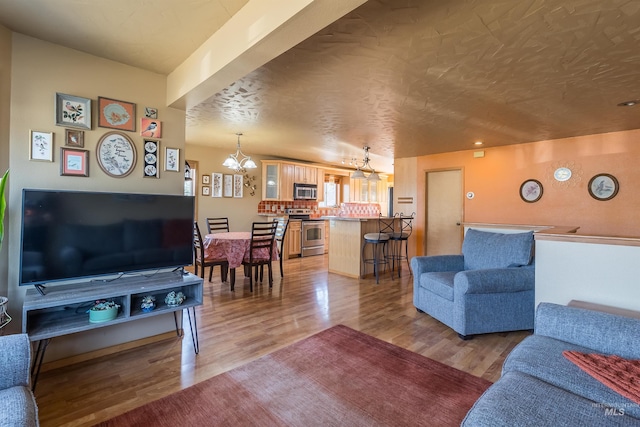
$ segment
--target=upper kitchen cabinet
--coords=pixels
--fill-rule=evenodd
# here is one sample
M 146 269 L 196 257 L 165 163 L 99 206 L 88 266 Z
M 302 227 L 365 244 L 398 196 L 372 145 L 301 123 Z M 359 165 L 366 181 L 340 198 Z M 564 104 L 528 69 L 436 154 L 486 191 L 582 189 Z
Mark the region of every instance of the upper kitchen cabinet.
M 386 203 L 387 199 L 387 192 L 388 184 L 386 176 L 381 175 L 381 181 L 371 181 L 364 179 L 350 179 L 350 202 L 373 203 Z
M 317 168 L 312 166 L 299 165 L 295 165 L 295 182 L 297 183 L 314 184 L 318 184 L 318 175 Z
M 280 168 L 281 164 L 278 162 L 266 161 L 262 161 L 262 194 L 263 200 L 281 200 L 280 197 Z
M 325 177 L 325 173 L 324 169 L 318 168 L 317 169 L 317 201 L 319 202 L 323 202 L 324 200 L 324 189 Z
M 293 201 L 293 190 L 295 179 L 295 165 L 287 163 L 281 163 L 281 184 L 280 188 L 281 200 L 288 201 Z

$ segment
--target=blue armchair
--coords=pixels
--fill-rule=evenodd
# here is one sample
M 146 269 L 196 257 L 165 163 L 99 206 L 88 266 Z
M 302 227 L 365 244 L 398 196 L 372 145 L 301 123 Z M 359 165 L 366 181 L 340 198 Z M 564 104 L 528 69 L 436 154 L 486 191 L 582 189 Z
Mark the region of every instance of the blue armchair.
M 466 232 L 461 255 L 420 256 L 412 258 L 411 265 L 414 276 L 414 305 L 418 311 L 426 313 L 453 329 L 463 339 L 468 339 L 477 334 L 533 329 L 535 305 L 534 295 L 535 279 L 535 269 L 533 263 L 533 232 L 503 234 L 470 229 Z

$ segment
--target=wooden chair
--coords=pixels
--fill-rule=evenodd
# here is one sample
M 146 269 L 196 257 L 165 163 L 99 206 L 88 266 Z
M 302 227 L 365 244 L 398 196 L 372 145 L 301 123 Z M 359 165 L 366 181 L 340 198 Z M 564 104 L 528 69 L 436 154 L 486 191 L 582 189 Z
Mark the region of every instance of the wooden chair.
M 243 260 L 243 265 L 249 267 L 250 291 L 253 292 L 254 269 L 255 267 L 255 280 L 258 281 L 258 275 L 261 283 L 263 279 L 263 268 L 266 264 L 268 270 L 269 286 L 271 289 L 273 282 L 272 266 L 275 237 L 277 226 L 277 222 L 274 221 L 270 222 L 253 222 L 252 229 L 249 256 Z M 264 255 L 267 250 L 269 255 Z
M 273 221 L 277 223 L 275 238 L 275 243 L 277 247 L 279 258 L 279 262 L 281 277 L 283 277 L 283 249 L 285 236 L 288 228 L 288 219 L 281 218 Z
M 204 280 L 204 275 L 206 267 L 210 267 L 209 282 L 211 282 L 213 270 L 214 266 L 220 266 L 221 270 L 221 279 L 224 283 L 227 279 L 228 271 L 228 263 L 227 259 L 209 259 L 205 257 L 205 249 L 203 245 L 203 241 L 198 224 L 194 220 L 194 257 L 195 275 L 198 275 L 198 268 L 202 267 L 201 276 Z
M 221 218 L 207 218 L 207 228 L 209 234 L 221 232 L 229 232 L 229 225 L 228 218 L 224 218 L 220 217 Z

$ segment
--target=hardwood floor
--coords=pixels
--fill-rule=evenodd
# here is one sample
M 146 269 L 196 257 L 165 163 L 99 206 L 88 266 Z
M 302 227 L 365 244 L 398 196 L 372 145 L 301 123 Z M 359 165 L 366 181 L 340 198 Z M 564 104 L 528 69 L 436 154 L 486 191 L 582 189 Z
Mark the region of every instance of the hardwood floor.
M 176 337 L 68 366 L 47 370 L 41 373 L 36 390 L 41 426 L 79 426 L 92 425 L 248 362 L 334 325 L 342 324 L 491 381 L 498 380 L 505 356 L 529 333 L 521 332 L 482 335 L 468 341 L 461 341 L 453 331 L 425 314 L 417 313 L 412 303 L 412 278 L 405 267 L 402 278 L 391 280 L 387 272 L 376 286 L 374 278 L 361 280 L 351 279 L 327 273 L 327 255 L 284 261 L 285 277 L 281 279 L 278 266 L 274 264 L 274 285 L 271 291 L 266 281 L 250 293 L 248 280 L 238 273 L 235 293 L 230 293 L 228 284 L 220 282 L 219 270 L 215 269 L 213 282 L 205 282 L 204 305 L 196 308 L 200 347 L 200 354 L 195 356 L 187 324 L 183 339 Z

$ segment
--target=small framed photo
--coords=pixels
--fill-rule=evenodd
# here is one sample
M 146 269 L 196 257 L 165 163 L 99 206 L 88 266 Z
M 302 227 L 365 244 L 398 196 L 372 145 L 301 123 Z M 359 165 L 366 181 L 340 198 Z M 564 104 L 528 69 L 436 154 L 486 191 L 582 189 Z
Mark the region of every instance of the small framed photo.
M 209 196 L 210 194 L 210 187 L 208 186 L 203 186 L 202 189 L 202 195 L 205 196 Z
M 157 119 L 158 117 L 158 110 L 157 108 L 149 107 L 145 107 L 144 113 L 145 117 L 152 119 Z
M 202 178 L 202 184 L 205 185 L 209 185 L 211 177 L 208 175 L 203 175 Z
M 619 190 L 619 184 L 616 178 L 612 175 L 604 173 L 593 176 L 588 184 L 588 190 L 590 195 L 595 199 L 601 201 L 609 200 L 615 197 Z
M 84 148 L 84 131 L 80 130 L 65 129 L 65 145 L 72 147 L 80 148 Z
M 520 187 L 520 196 L 522 200 L 528 203 L 533 203 L 538 201 L 542 197 L 543 191 L 543 187 L 541 183 L 537 180 L 533 179 L 525 180 Z
M 166 147 L 165 150 L 165 171 L 179 172 L 179 148 L 170 148 Z
M 136 104 L 103 97 L 98 97 L 98 126 L 108 128 L 123 130 L 132 132 L 136 130 L 135 112 Z
M 212 197 L 217 198 L 221 198 L 222 196 L 222 191 L 223 185 L 222 183 L 223 177 L 222 173 L 212 173 Z
M 70 176 L 89 177 L 89 151 L 62 147 L 61 150 L 61 164 L 60 175 L 65 176 Z
M 141 118 L 141 127 L 140 125 L 141 133 L 140 131 L 141 136 L 155 138 L 162 138 L 162 122 L 154 119 L 146 118 Z
M 243 175 L 238 174 L 234 174 L 236 175 L 233 175 L 234 180 L 233 183 L 233 197 L 236 198 L 242 198 L 243 196 Z
M 61 126 L 87 129 L 91 129 L 91 99 L 74 96 L 60 93 L 56 93 L 56 125 Z
M 233 195 L 233 175 L 228 174 L 224 174 L 226 175 L 223 175 L 223 197 L 232 197 Z
M 53 133 L 51 132 L 30 131 L 30 141 L 29 160 L 35 160 L 46 161 L 53 162 Z

